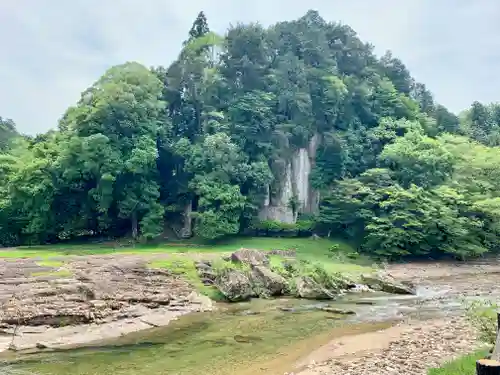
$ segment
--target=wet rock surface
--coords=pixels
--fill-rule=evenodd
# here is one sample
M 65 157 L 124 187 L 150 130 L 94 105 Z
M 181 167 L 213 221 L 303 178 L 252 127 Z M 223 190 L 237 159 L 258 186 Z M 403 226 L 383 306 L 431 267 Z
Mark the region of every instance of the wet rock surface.
M 397 281 L 394 277 L 387 273 L 381 272 L 371 275 L 363 275 L 360 280 L 367 286 L 373 290 L 378 291 L 395 294 L 416 294 L 416 290 L 414 286 L 408 282 L 404 283 Z
M 311 277 L 305 276 L 301 276 L 296 278 L 295 282 L 297 290 L 297 293 L 300 298 L 321 300 L 328 299 L 333 299 L 336 297 L 336 293 L 325 288 L 321 285 L 314 281 Z

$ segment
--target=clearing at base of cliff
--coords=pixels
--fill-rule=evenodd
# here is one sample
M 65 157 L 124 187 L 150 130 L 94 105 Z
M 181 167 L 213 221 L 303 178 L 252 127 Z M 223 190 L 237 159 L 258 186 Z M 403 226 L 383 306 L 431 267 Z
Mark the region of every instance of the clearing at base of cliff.
M 300 256 L 317 259 L 331 259 L 337 255 L 345 255 L 354 253 L 353 248 L 345 242 L 320 238 L 316 239 L 308 238 L 292 238 L 240 237 L 214 243 L 208 243 L 189 241 L 166 242 L 157 244 L 139 244 L 116 242 L 111 241 L 99 243 L 65 244 L 9 248 L 0 250 L 0 258 L 51 258 L 70 255 L 100 255 L 122 253 L 144 254 L 159 253 L 221 253 L 234 251 L 240 248 L 251 248 L 263 250 L 284 249 L 295 249 Z

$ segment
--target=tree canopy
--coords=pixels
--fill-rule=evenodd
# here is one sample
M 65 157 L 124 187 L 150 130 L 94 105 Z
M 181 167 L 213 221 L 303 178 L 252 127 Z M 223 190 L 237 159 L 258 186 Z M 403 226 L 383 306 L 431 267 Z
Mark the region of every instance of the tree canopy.
M 371 45 L 361 40 L 350 26 L 324 20 L 313 10 L 296 20 L 277 23 L 267 28 L 257 23 L 232 25 L 222 37 L 210 30 L 206 16 L 200 11 L 176 59 L 170 65 L 148 68 L 132 61 L 111 68 L 81 95 L 80 100 L 64 114 L 56 130 L 35 137 L 19 136 L 13 121 L 0 118 L 0 244 L 5 246 L 47 243 L 85 236 L 127 236 L 150 239 L 169 232 L 181 237 L 194 236 L 210 239 L 245 233 L 316 234 L 343 238 L 355 243 L 361 251 L 389 258 L 412 255 L 466 257 L 497 251 L 500 211 L 500 104 L 472 103 L 470 108 L 457 116 L 438 103 L 424 84 L 415 81 L 402 61 L 389 52 L 377 58 Z

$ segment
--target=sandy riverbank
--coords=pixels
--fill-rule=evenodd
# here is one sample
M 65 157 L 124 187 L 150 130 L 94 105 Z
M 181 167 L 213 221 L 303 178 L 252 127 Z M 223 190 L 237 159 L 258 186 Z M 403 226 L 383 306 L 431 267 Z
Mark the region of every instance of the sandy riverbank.
M 476 340 L 475 331 L 462 315 L 445 318 L 405 321 L 393 327 L 375 332 L 339 338 L 316 350 L 295 364 L 293 375 L 331 375 L 341 373 L 345 375 L 392 374 L 426 375 L 429 368 L 437 367 L 447 361 L 476 350 L 483 345 Z M 499 261 L 485 261 L 481 262 L 461 263 L 450 262 L 401 264 L 389 266 L 388 271 L 400 280 L 410 280 L 423 287 L 440 288 L 447 291 L 446 298 L 479 297 L 497 298 L 500 293 L 497 287 L 500 265 Z
M 426 375 L 429 368 L 436 367 L 449 360 L 461 355 L 467 354 L 479 348 L 480 344 L 476 341 L 474 332 L 464 319 L 450 320 L 435 320 L 420 322 L 406 323 L 381 331 L 346 337 L 334 340 L 325 346 L 316 350 L 297 364 L 294 374 L 301 375 L 331 375 L 341 373 L 347 375 L 367 375 L 380 374 L 389 375 L 393 374 Z

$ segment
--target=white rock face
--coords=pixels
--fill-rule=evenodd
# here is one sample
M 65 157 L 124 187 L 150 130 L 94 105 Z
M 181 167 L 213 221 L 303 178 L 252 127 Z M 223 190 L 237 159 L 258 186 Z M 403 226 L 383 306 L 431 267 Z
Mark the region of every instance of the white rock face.
M 309 213 L 313 214 L 319 212 L 319 204 L 320 198 L 319 191 L 315 190 L 310 187 L 309 190 L 308 207 L 302 212 Z M 308 152 L 309 158 L 311 165 L 311 171 L 315 165 L 315 161 L 317 150 L 321 140 L 320 136 L 317 132 L 311 139 L 309 143 Z
M 308 150 L 304 148 L 300 148 L 294 156 L 292 160 L 293 179 L 293 183 L 295 186 L 296 195 L 298 199 L 299 203 L 299 211 L 304 212 L 309 206 L 310 187 L 309 176 L 311 172 L 311 164 Z
M 259 218 L 262 220 L 273 220 L 285 223 L 295 223 L 296 218 L 289 204 L 290 201 L 293 196 L 292 173 L 292 168 L 291 163 L 287 163 L 285 170 L 285 174 L 283 177 L 281 190 L 279 195 L 275 197 L 271 197 L 269 193 L 270 189 L 268 186 L 268 195 L 265 200 L 265 203 L 259 214 Z
M 274 220 L 286 223 L 294 223 L 297 218 L 290 207 L 290 201 L 295 195 L 299 202 L 298 212 L 305 213 L 316 213 L 319 203 L 319 193 L 311 188 L 310 180 L 310 175 L 313 168 L 316 151 L 320 141 L 319 135 L 315 134 L 310 140 L 308 148 L 300 148 L 293 156 L 290 162 L 288 162 L 281 180 L 281 192 L 276 196 L 270 196 L 270 189 L 268 186 L 268 193 L 265 200 L 264 205 L 259 214 L 260 220 Z

